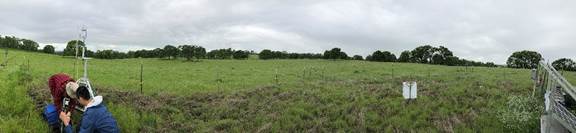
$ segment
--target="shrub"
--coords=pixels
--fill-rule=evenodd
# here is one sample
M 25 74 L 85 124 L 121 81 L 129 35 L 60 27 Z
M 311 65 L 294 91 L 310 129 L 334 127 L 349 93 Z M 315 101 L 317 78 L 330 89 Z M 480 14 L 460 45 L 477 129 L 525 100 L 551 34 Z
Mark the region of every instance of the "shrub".
M 539 120 L 540 112 L 544 109 L 538 101 L 542 101 L 533 97 L 527 96 L 512 96 L 508 98 L 507 107 L 502 109 L 498 112 L 498 118 L 505 126 L 507 128 L 513 131 L 529 132 L 535 130 L 539 128 Z

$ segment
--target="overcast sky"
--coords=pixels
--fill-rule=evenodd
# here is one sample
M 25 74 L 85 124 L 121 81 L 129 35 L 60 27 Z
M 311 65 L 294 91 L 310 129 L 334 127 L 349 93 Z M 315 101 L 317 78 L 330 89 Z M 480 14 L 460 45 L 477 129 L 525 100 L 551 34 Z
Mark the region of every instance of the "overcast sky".
M 0 0 L 0 35 L 8 35 L 35 40 L 42 46 L 48 44 L 54 45 L 61 50 L 66 42 L 77 38 L 80 27 L 84 24 L 88 29 L 87 46 L 92 49 L 113 49 L 123 51 L 141 49 L 150 49 L 167 45 L 191 44 L 204 46 L 208 49 L 229 48 L 259 51 L 263 49 L 279 50 L 291 52 L 318 52 L 335 47 L 340 47 L 351 56 L 357 54 L 365 56 L 376 50 L 385 50 L 393 52 L 398 56 L 401 51 L 410 50 L 421 45 L 446 46 L 458 56 L 473 60 L 494 62 L 498 64 L 504 64 L 507 58 L 512 52 L 520 50 L 534 50 L 539 52 L 547 59 L 556 59 L 560 57 L 576 58 L 576 1 L 569 0 L 380 0 L 201 0 Z

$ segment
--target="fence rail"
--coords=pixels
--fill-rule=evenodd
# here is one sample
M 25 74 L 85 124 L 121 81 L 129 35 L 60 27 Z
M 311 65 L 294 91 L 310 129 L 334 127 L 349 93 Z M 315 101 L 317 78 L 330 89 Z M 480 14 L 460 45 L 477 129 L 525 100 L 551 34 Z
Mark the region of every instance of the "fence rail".
M 536 73 L 537 77 L 533 80 L 536 82 L 536 86 L 540 88 L 542 92 L 546 92 L 544 96 L 546 108 L 545 113 L 546 114 L 550 115 L 567 130 L 571 132 L 576 132 L 576 116 L 570 110 L 566 108 L 565 99 L 564 95 L 566 94 L 573 99 L 576 97 L 576 92 L 574 88 L 555 68 L 548 64 L 542 61 L 540 62 Z

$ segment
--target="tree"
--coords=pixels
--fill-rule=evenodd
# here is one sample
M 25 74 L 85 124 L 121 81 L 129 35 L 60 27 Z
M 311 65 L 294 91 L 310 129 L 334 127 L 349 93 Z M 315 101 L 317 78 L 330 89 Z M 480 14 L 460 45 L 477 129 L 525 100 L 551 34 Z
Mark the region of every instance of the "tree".
M 5 38 L 0 37 L 1 40 L 0 45 L 2 45 L 2 47 L 7 48 L 12 48 L 16 49 L 20 48 L 21 44 L 20 45 L 19 39 L 13 36 L 12 37 L 8 36 L 3 37 Z
M 290 53 L 283 51 L 274 51 L 266 49 L 265 49 L 258 53 L 259 60 L 260 59 L 264 59 L 262 60 L 271 59 L 319 59 L 323 58 L 323 56 L 322 54 L 314 53 Z
M 205 58 L 206 54 L 206 49 L 200 46 L 195 46 L 194 49 L 193 57 L 194 57 L 199 60 L 200 59 Z
M 218 51 L 214 50 L 212 50 L 206 54 L 206 57 L 209 59 L 216 59 L 216 52 Z
M 386 62 L 395 62 L 396 60 L 396 56 L 390 52 L 388 51 L 380 52 L 382 51 L 378 50 L 374 52 L 373 53 L 370 58 L 369 61 L 373 61 Z
M 85 52 L 85 56 L 88 57 L 94 57 L 95 56 L 95 52 L 90 50 L 86 50 Z M 79 56 L 82 56 L 82 53 L 79 53 Z M 83 51 L 78 51 L 81 52 Z
M 433 64 L 450 65 L 448 60 L 453 56 L 453 53 L 447 48 L 443 46 L 435 47 L 428 45 L 423 45 L 425 46 L 420 46 L 408 53 L 406 51 L 402 53 L 400 58 L 401 62 L 411 62 L 420 63 Z
M 273 58 L 278 59 L 285 59 L 289 56 L 287 56 L 287 52 L 279 51 L 274 51 L 272 52 Z
M 355 55 L 351 58 L 354 60 L 364 60 L 362 56 L 360 55 Z
M 445 62 L 446 65 L 451 66 L 461 66 L 465 65 L 461 63 L 459 58 L 455 56 L 450 56 L 449 58 L 448 56 Z
M 392 53 L 388 51 L 385 51 L 381 53 L 384 55 L 384 60 L 382 61 L 387 62 L 395 62 L 397 60 L 396 56 Z
M 297 59 L 301 58 L 300 55 L 301 54 L 295 53 L 289 53 L 288 55 L 288 59 Z
M 1 34 L 0 37 L 0 48 L 6 47 L 4 46 L 5 44 L 4 43 L 5 41 L 3 40 L 5 40 L 2 36 Z
M 435 64 L 441 64 L 446 65 L 448 57 L 454 56 L 453 55 L 452 50 L 451 52 L 448 48 L 441 46 L 437 47 L 439 48 L 433 48 L 432 59 L 431 57 L 430 63 Z
M 419 63 L 430 63 L 430 61 L 433 55 L 434 51 L 434 47 L 433 47 L 429 45 L 424 45 L 426 46 L 420 46 L 411 51 L 411 57 L 412 57 L 414 62 Z
M 55 53 L 55 49 L 54 46 L 50 45 L 48 45 L 44 46 L 45 47 L 41 50 L 45 53 L 54 54 Z
M 163 53 L 164 57 L 168 57 L 168 59 L 176 59 L 178 55 L 180 50 L 176 47 L 171 45 L 166 45 L 163 50 Z
M 542 60 L 542 56 L 538 53 L 534 51 L 530 51 L 524 50 L 523 51 L 519 51 L 515 52 L 508 58 L 507 62 L 507 66 L 513 68 L 528 68 L 526 69 L 536 68 L 540 60 Z
M 400 55 L 399 59 L 398 57 L 398 62 L 410 62 L 411 55 L 410 51 L 403 51 Z
M 553 62 L 552 65 L 555 69 L 559 70 L 572 71 L 576 71 L 576 64 L 573 60 L 566 58 L 562 58 L 560 59 L 559 59 Z
M 366 56 L 365 60 L 369 61 L 373 60 L 372 55 L 367 55 L 369 56 Z
M 184 57 L 188 60 L 194 59 L 195 58 L 199 60 L 200 58 L 204 58 L 204 57 L 206 53 L 205 49 L 203 47 L 194 45 L 181 45 L 178 47 L 180 50 L 180 56 Z
M 164 49 L 159 48 L 155 48 L 150 54 L 153 56 L 151 57 L 163 58 L 167 56 L 168 55 L 165 55 Z
M 98 50 L 95 54 L 94 58 L 105 59 L 120 59 L 125 58 L 125 54 L 117 51 L 111 50 Z
M 233 57 L 235 59 L 246 59 L 248 58 L 250 53 L 248 52 L 250 51 L 237 50 L 235 52 L 234 50 Z
M 383 53 L 379 50 L 378 50 L 374 52 L 370 55 L 370 57 L 369 61 L 383 61 L 385 57 L 384 57 Z
M 265 49 L 263 50 L 260 52 L 259 51 L 258 57 L 259 55 L 259 59 L 264 59 L 264 60 L 268 59 L 272 59 L 274 58 L 273 53 L 271 50 Z
M 446 57 L 453 56 L 453 52 L 451 51 L 447 48 L 443 46 L 439 46 L 438 48 L 435 48 L 435 53 L 433 54 L 438 54 L 443 56 Z
M 180 56 L 181 56 L 187 59 L 187 60 L 191 60 L 193 57 L 194 51 L 194 47 L 193 47 L 190 45 L 181 45 L 177 47 L 179 48 L 181 53 L 180 52 Z
M 496 67 L 498 66 L 494 63 L 492 62 L 489 62 L 485 63 L 485 66 L 488 67 Z
M 105 59 L 122 59 L 127 58 L 127 54 L 125 53 L 120 52 L 112 50 L 99 50 L 95 53 L 94 57 L 96 58 Z
M 22 39 L 22 44 L 20 48 L 21 49 L 29 51 L 38 51 L 38 47 L 39 47 L 38 43 L 34 41 L 26 39 Z
M 432 56 L 432 57 L 430 61 L 431 64 L 444 64 L 446 59 L 446 58 L 439 54 L 435 54 L 433 55 Z
M 206 54 L 207 58 L 214 59 L 228 59 L 232 58 L 233 53 L 234 51 L 230 48 L 226 49 L 221 49 L 213 50 L 209 52 Z
M 80 46 L 77 48 L 79 48 L 77 52 L 78 52 L 78 56 L 81 56 L 82 48 L 83 47 L 85 46 L 84 42 L 83 42 L 79 40 L 72 40 L 68 42 L 66 47 L 63 51 L 63 56 L 75 56 L 76 54 L 76 45 Z
M 160 56 L 155 53 L 156 52 L 161 53 L 161 49 L 157 48 L 157 51 L 156 49 L 154 50 L 149 50 L 143 49 L 135 51 L 134 51 L 132 56 L 130 57 L 137 58 L 139 57 L 144 58 L 153 58 L 158 57 Z M 129 53 L 132 52 L 131 50 Z
M 339 48 L 333 48 L 333 49 L 325 51 L 324 54 L 324 58 L 327 59 L 348 59 L 348 57 L 346 53 L 341 51 L 341 49 Z

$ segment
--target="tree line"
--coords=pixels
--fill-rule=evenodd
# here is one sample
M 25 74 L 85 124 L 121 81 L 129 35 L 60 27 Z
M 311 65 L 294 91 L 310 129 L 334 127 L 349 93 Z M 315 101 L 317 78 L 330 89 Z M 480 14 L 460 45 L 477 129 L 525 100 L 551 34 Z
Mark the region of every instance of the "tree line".
M 370 61 L 385 62 L 402 62 L 411 63 L 434 64 L 439 65 L 458 66 L 479 66 L 492 67 L 496 67 L 495 63 L 491 62 L 485 62 L 487 63 L 482 62 L 474 61 L 463 59 L 453 55 L 453 52 L 447 48 L 443 46 L 435 47 L 427 45 L 417 47 L 410 51 L 408 50 L 402 52 L 398 58 L 392 53 L 388 51 L 382 51 L 378 50 L 367 56 L 366 60 Z
M 131 51 L 125 52 L 127 53 L 111 50 L 99 50 L 95 52 L 94 57 L 102 59 L 113 59 L 136 58 L 159 58 L 172 60 L 173 59 L 183 58 L 189 61 L 198 61 L 201 59 L 247 59 L 251 53 L 250 51 L 242 50 L 237 50 L 229 48 L 212 50 L 206 53 L 206 49 L 201 46 L 193 45 L 183 45 L 175 46 L 171 45 L 167 45 L 162 48 L 157 48 L 152 50 L 140 49 L 142 50 Z
M 284 51 L 276 51 L 265 49 L 257 53 L 245 50 L 237 50 L 230 48 L 218 49 L 212 50 L 207 52 L 202 46 L 194 45 L 182 45 L 176 46 L 170 45 L 166 45 L 162 48 L 157 48 L 150 50 L 143 49 L 133 51 L 123 52 L 112 50 L 97 50 L 96 52 L 86 49 L 86 56 L 103 59 L 147 58 L 158 58 L 171 59 L 184 58 L 190 61 L 197 61 L 201 59 L 247 59 L 251 55 L 258 55 L 258 58 L 263 60 L 276 59 L 318 59 L 341 60 L 362 60 L 380 62 L 400 62 L 413 63 L 432 64 L 454 66 L 476 66 L 497 67 L 493 62 L 480 62 L 463 59 L 453 55 L 453 52 L 443 46 L 434 47 L 429 45 L 420 46 L 410 50 L 402 51 L 398 57 L 393 52 L 377 50 L 373 52 L 364 59 L 361 55 L 355 55 L 351 57 L 339 48 L 333 48 L 322 53 L 291 53 Z M 19 38 L 12 36 L 0 36 L 0 47 L 53 54 L 57 54 L 65 56 L 75 56 L 77 44 L 81 48 L 85 46 L 84 42 L 77 40 L 72 40 L 68 42 L 65 49 L 60 52 L 55 51 L 55 47 L 51 45 L 46 45 L 40 50 L 38 43 L 32 40 Z M 543 58 L 539 53 L 534 51 L 523 50 L 515 52 L 507 59 L 505 67 L 516 68 L 523 68 L 527 69 L 536 68 L 538 64 Z M 552 66 L 559 70 L 572 71 L 576 71 L 576 62 L 568 58 L 561 58 L 552 62 Z M 80 54 L 82 49 L 77 49 Z
M 39 48 L 39 44 L 36 42 L 32 40 L 27 39 L 23 39 L 12 36 L 1 36 L 0 34 L 0 47 L 3 48 L 19 49 L 21 50 L 39 52 L 49 53 L 53 53 L 55 52 L 54 50 L 55 48 L 51 45 L 47 45 L 42 49 L 37 49 Z
M 152 58 L 173 59 L 184 58 L 189 61 L 198 61 L 201 59 L 247 59 L 251 53 L 250 51 L 240 50 L 235 50 L 230 48 L 224 49 L 218 49 L 207 52 L 205 48 L 201 46 L 193 45 L 181 45 L 177 46 L 171 45 L 166 45 L 162 48 L 157 48 L 150 50 L 143 49 L 139 50 L 124 52 L 109 49 L 105 50 L 98 50 L 95 52 L 86 49 L 86 56 L 91 57 L 102 59 L 114 59 L 137 58 Z M 74 56 L 76 49 L 76 45 L 85 46 L 84 42 L 77 40 L 73 40 L 68 42 L 66 47 L 61 54 L 64 56 Z
M 289 53 L 285 51 L 274 51 L 267 49 L 265 49 L 258 53 L 259 60 L 260 59 L 266 60 L 271 59 L 322 59 L 323 57 L 323 55 L 321 54 L 309 53 Z
M 258 54 L 260 59 L 265 59 L 263 60 L 272 59 L 319 59 L 342 60 L 362 60 L 380 62 L 405 62 L 414 63 L 433 64 L 455 66 L 477 66 L 496 67 L 495 63 L 489 62 L 485 63 L 481 62 L 473 61 L 462 59 L 453 55 L 452 51 L 445 47 L 441 46 L 437 47 L 433 47 L 429 45 L 423 45 L 425 46 L 420 46 L 410 51 L 403 51 L 397 59 L 396 55 L 391 52 L 378 50 L 369 55 L 365 59 L 360 55 L 354 55 L 351 57 L 339 48 L 334 48 L 327 50 L 322 54 L 316 53 L 290 53 L 282 51 L 274 51 L 266 49 L 263 50 Z

